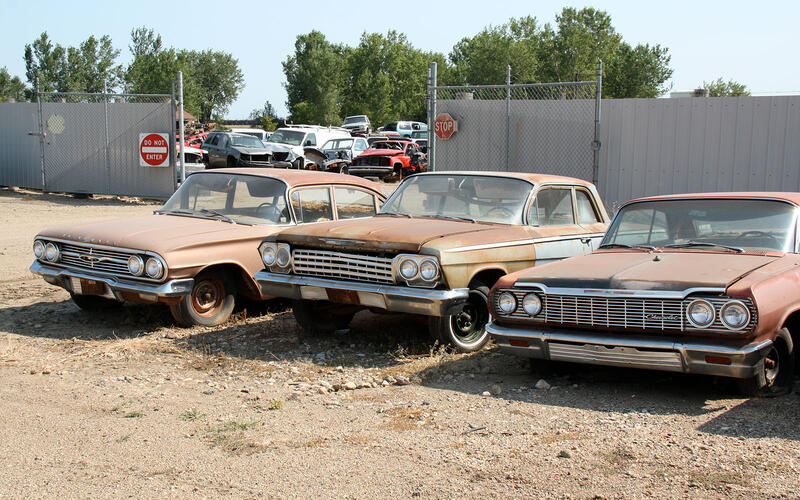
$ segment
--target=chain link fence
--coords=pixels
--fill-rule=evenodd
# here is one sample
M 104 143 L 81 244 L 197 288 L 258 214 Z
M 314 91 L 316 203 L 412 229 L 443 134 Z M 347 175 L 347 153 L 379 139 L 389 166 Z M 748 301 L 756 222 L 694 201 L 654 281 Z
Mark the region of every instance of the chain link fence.
M 516 171 L 564 175 L 592 181 L 597 181 L 597 126 L 599 121 L 601 80 L 598 66 L 598 81 L 532 84 L 479 85 L 473 86 L 437 86 L 435 79 L 436 69 L 432 66 L 429 93 L 429 114 L 430 170 Z M 456 132 L 448 139 L 438 138 L 435 133 L 435 119 L 446 112 L 458 123 Z
M 170 141 L 169 167 L 141 167 L 139 160 L 139 139 L 141 133 L 163 133 L 175 138 L 176 115 L 174 95 L 168 94 L 129 94 L 40 92 L 37 99 L 43 189 L 49 191 L 137 196 L 159 198 L 169 197 L 175 189 L 175 141 Z

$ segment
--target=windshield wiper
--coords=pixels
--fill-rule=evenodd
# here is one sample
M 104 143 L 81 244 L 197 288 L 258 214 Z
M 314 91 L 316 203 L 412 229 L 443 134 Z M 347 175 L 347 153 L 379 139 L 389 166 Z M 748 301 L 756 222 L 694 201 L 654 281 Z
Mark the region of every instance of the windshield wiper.
M 164 210 L 160 209 L 154 211 L 154 214 L 173 214 L 188 215 L 192 215 L 195 213 L 194 212 L 187 210 L 178 209 L 168 210 Z
M 651 250 L 656 250 L 655 246 L 642 244 L 638 245 L 632 245 L 617 243 L 609 243 L 607 244 L 603 244 L 598 247 L 599 249 L 608 248 L 637 248 Z
M 383 211 L 376 214 L 376 216 L 402 216 L 410 218 L 412 218 L 411 214 L 405 213 L 387 211 Z
M 203 214 L 208 214 L 221 218 L 227 222 L 234 224 L 236 223 L 233 219 L 226 215 L 220 212 L 210 209 L 204 208 L 199 211 L 199 212 Z
M 695 246 L 701 246 L 716 247 L 728 249 L 734 251 L 738 253 L 743 253 L 744 251 L 742 248 L 725 245 L 717 243 L 705 242 L 690 241 L 686 243 L 674 244 L 667 245 L 663 248 L 685 248 Z
M 456 220 L 461 220 L 471 222 L 476 222 L 475 219 L 474 219 L 468 217 L 464 217 L 444 215 L 422 215 L 419 217 L 430 218 L 436 218 Z

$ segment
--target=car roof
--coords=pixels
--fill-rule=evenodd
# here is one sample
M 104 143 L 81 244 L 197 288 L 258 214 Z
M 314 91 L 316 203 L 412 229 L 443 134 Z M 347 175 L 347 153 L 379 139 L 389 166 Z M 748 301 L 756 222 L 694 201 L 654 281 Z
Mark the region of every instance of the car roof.
M 195 173 L 229 173 L 262 176 L 276 178 L 284 181 L 292 187 L 320 184 L 353 185 L 363 187 L 374 191 L 383 195 L 383 190 L 380 184 L 368 180 L 360 177 L 336 173 L 301 170 L 278 168 L 222 168 L 224 169 L 202 170 Z
M 441 174 L 456 175 L 475 175 L 518 178 L 527 180 L 537 185 L 546 184 L 556 184 L 563 183 L 574 184 L 589 187 L 593 187 L 593 183 L 580 179 L 571 177 L 547 174 L 516 172 L 473 171 L 439 171 L 435 172 L 429 172 L 415 175 L 437 175 Z
M 796 192 L 760 192 L 756 191 L 748 192 L 718 192 L 677 194 L 661 195 L 637 198 L 624 203 L 622 206 L 636 202 L 658 200 L 691 199 L 771 199 L 790 202 L 796 205 L 800 206 L 800 193 Z

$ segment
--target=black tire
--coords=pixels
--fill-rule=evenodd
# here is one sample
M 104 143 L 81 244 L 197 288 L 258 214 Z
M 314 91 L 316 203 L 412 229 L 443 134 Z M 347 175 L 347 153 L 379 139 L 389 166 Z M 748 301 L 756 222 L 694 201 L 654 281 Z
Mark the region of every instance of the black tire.
M 340 167 L 339 172 L 340 173 L 345 175 L 349 175 L 349 165 L 345 164 Z
M 343 306 L 326 301 L 300 300 L 292 300 L 292 309 L 295 319 L 302 329 L 304 333 L 314 336 L 331 334 L 336 331 L 348 328 L 349 324 L 355 313 L 354 311 L 342 312 Z
M 237 292 L 233 280 L 226 274 L 216 271 L 207 271 L 196 276 L 192 291 L 181 299 L 177 304 L 170 306 L 170 312 L 177 323 L 182 326 L 192 326 L 196 325 L 209 326 L 218 325 L 228 320 L 235 305 Z
M 232 157 L 228 157 L 227 159 L 227 163 L 226 164 L 227 168 L 236 168 L 238 163 L 236 159 Z
M 71 294 L 71 299 L 81 310 L 92 312 L 103 311 L 121 307 L 123 303 L 116 300 L 94 295 Z
M 474 352 L 482 349 L 489 339 L 489 335 L 485 328 L 489 320 L 488 301 L 489 287 L 478 282 L 470 288 L 468 300 L 461 312 L 453 315 L 438 317 L 430 317 L 429 322 L 429 329 L 432 336 L 443 344 L 448 344 L 454 347 L 458 352 Z
M 302 158 L 298 158 L 291 162 L 292 168 L 300 170 L 304 168 L 304 159 Z
M 795 354 L 791 335 L 788 329 L 784 328 L 779 331 L 772 346 L 764 358 L 756 366 L 756 373 L 752 377 L 738 380 L 740 391 L 749 397 L 769 397 L 790 393 L 793 383 L 795 363 Z

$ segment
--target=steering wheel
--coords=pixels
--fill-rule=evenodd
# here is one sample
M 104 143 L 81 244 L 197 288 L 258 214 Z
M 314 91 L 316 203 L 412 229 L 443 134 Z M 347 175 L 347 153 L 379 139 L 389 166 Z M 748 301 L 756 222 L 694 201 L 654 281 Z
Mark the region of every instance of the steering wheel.
M 505 217 L 509 218 L 513 216 L 513 213 L 508 209 L 504 207 L 499 206 L 495 206 L 486 212 L 485 216 L 494 217 Z
M 265 202 L 260 204 L 257 208 L 257 214 L 259 217 L 267 219 L 277 223 L 281 214 L 281 212 L 273 202 Z
M 780 243 L 778 239 L 774 236 L 766 232 L 758 230 L 751 230 L 743 232 L 738 237 L 763 237 L 768 238 L 772 240 L 777 243 Z

